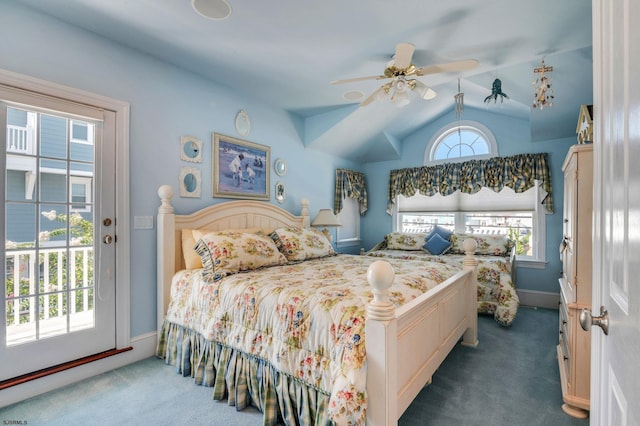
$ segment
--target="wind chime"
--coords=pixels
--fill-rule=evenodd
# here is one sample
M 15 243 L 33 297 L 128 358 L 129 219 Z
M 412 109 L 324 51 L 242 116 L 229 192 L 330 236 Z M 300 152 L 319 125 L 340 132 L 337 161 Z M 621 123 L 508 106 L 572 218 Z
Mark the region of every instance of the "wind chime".
M 454 101 L 456 118 L 459 120 L 464 109 L 464 94 L 461 90 L 460 85 L 460 79 L 458 79 L 458 93 L 454 95 Z
M 545 73 L 554 71 L 552 66 L 545 66 L 544 58 L 542 61 L 542 66 L 540 67 L 534 68 L 534 73 L 540 74 L 537 79 L 533 81 L 534 89 L 534 97 L 533 108 L 539 108 L 541 111 L 545 106 L 550 108 L 553 104 L 552 100 L 554 99 L 553 91 L 551 87 L 551 79 L 546 76 Z

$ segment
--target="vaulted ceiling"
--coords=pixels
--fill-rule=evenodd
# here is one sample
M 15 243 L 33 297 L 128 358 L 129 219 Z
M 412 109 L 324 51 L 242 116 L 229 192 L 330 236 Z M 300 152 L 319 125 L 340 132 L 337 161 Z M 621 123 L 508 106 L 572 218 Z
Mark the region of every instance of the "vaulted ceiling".
M 580 105 L 592 103 L 591 2 L 583 0 L 401 0 L 394 2 L 386 0 L 329 0 L 317 1 L 281 0 L 274 2 L 239 0 L 192 0 L 211 11 L 220 12 L 229 4 L 231 15 L 224 20 L 210 20 L 195 12 L 190 0 L 15 0 L 35 9 L 192 71 L 223 85 L 301 117 L 305 124 L 301 137 L 305 145 L 358 161 L 378 161 L 397 158 L 402 142 L 407 136 L 445 114 L 452 114 L 459 77 L 466 108 L 476 108 L 529 121 L 532 141 L 575 137 L 575 125 Z M 399 108 L 384 99 L 359 108 L 359 100 L 344 99 L 345 92 L 358 91 L 368 97 L 385 81 L 371 80 L 335 85 L 329 83 L 339 79 L 381 75 L 400 41 L 415 44 L 412 62 L 418 67 L 468 59 L 480 61 L 476 68 L 456 73 L 445 73 L 422 76 L 418 79 L 436 91 L 439 96 L 429 101 L 412 96 L 410 105 Z M 554 106 L 541 111 L 532 108 L 534 69 L 543 61 L 553 69 Z M 503 103 L 484 103 L 496 78 L 501 79 L 503 91 L 510 97 Z

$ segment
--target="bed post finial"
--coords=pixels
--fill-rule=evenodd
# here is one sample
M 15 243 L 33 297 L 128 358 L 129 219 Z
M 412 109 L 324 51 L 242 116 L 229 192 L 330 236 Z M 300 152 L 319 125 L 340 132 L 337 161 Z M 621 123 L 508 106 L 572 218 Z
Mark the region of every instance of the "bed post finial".
M 394 282 L 395 274 L 392 266 L 386 261 L 379 260 L 372 263 L 367 270 L 367 279 L 369 283 L 373 288 L 373 300 L 368 303 L 366 308 L 367 318 L 382 321 L 394 319 L 395 311 L 394 305 L 389 301 L 388 294 L 388 290 Z
M 463 248 L 465 252 L 465 257 L 463 261 L 463 265 L 473 267 L 477 266 L 477 261 L 474 256 L 474 254 L 477 248 L 477 244 L 476 240 L 472 238 L 467 238 L 463 243 Z
M 302 198 L 301 201 L 301 216 L 304 217 L 304 222 L 303 226 L 307 229 L 310 225 L 310 220 L 308 206 L 309 208 L 309 200 L 306 198 Z
M 174 211 L 172 204 L 171 206 L 171 201 L 174 194 L 171 186 L 167 185 L 161 185 L 158 190 L 158 195 L 161 200 L 161 205 L 159 208 L 159 213 L 173 213 Z

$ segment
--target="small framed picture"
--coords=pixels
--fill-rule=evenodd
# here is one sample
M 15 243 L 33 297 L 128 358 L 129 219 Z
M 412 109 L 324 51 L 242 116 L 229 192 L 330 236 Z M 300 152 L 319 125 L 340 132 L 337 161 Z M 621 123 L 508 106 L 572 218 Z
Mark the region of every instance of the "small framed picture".
M 279 181 L 278 181 L 275 186 L 275 198 L 278 203 L 282 203 L 285 201 L 286 195 L 285 186 L 283 182 Z
M 270 162 L 270 147 L 220 134 L 214 132 L 213 137 L 212 181 L 212 197 L 270 200 L 270 176 L 269 172 Z
M 179 193 L 181 197 L 190 197 L 199 198 L 201 195 L 201 173 L 200 169 L 192 167 L 182 167 L 180 171 Z
M 202 141 L 198 139 L 193 136 L 182 136 L 180 139 L 180 149 L 181 147 L 180 156 L 181 160 L 191 162 L 198 163 L 202 162 Z

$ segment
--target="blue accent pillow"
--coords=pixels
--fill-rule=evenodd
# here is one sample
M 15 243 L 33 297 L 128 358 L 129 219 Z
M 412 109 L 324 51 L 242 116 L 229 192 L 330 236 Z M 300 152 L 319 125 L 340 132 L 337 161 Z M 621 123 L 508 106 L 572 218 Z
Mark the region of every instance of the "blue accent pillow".
M 428 241 L 433 235 L 437 234 L 441 236 L 444 240 L 449 240 L 453 232 L 448 230 L 448 229 L 435 225 L 432 230 L 427 236 L 425 240 L 426 241 Z
M 441 255 L 445 253 L 451 246 L 451 242 L 447 239 L 445 239 L 437 233 L 434 233 L 427 241 L 422 247 L 427 250 L 430 254 L 435 255 Z

